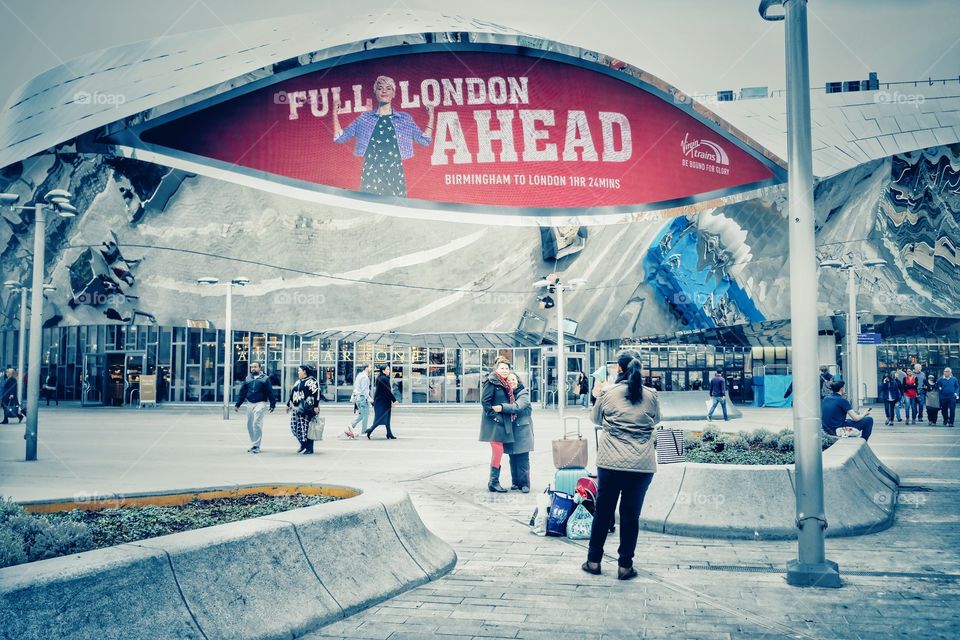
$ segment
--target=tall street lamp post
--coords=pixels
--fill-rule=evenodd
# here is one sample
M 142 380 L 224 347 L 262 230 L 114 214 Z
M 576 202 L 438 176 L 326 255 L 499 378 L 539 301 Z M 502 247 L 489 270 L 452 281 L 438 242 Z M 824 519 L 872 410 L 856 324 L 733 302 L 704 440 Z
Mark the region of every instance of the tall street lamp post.
M 807 0 L 760 0 L 759 13 L 767 21 L 785 21 L 785 45 L 787 86 L 789 263 L 794 392 L 793 412 L 796 458 L 796 522 L 798 529 L 798 558 L 787 562 L 787 583 L 796 586 L 841 587 L 839 566 L 825 557 L 825 530 L 827 523 L 824 511 L 822 453 L 820 430 L 819 391 L 817 383 L 817 264 L 815 248 L 815 217 L 813 203 L 810 98 L 807 33 Z
M 566 400 L 566 358 L 563 322 L 564 324 L 563 295 L 565 290 L 571 290 L 584 284 L 586 280 L 582 278 L 573 279 L 565 283 L 561 281 L 559 274 L 555 273 L 533 283 L 535 287 L 546 289 L 547 293 L 557 295 L 555 305 L 557 309 L 557 399 L 559 419 L 563 420 Z M 548 309 L 554 306 L 554 300 L 548 295 L 537 297 L 541 308 Z
M 858 288 L 857 279 L 859 272 L 865 269 L 887 265 L 886 259 L 868 259 L 858 265 L 851 261 L 827 260 L 820 262 L 821 269 L 836 269 L 847 273 L 847 284 L 848 308 L 846 326 L 846 339 L 844 375 L 849 391 L 849 399 L 853 410 L 859 412 L 861 404 L 861 391 L 859 381 L 859 348 L 858 343 L 859 325 L 857 311 L 857 302 Z
M 26 330 L 27 302 L 27 297 L 30 287 L 25 287 L 20 283 L 12 280 L 4 282 L 4 286 L 9 289 L 14 293 L 20 292 L 20 305 L 18 347 L 18 352 L 17 367 L 20 371 L 17 376 L 16 380 L 17 384 L 17 395 L 18 401 L 23 402 L 23 379 L 22 372 L 24 365 L 24 357 Z M 44 285 L 43 290 L 45 292 L 56 291 L 55 287 L 51 285 Z
M 51 209 L 60 216 L 67 218 L 77 216 L 77 211 L 70 201 L 72 195 L 64 189 L 53 189 L 32 206 L 18 206 L 13 208 L 23 211 L 33 211 L 35 219 L 34 232 L 34 246 L 31 293 L 31 306 L 33 310 L 30 320 L 27 395 L 27 416 L 25 436 L 26 444 L 26 461 L 35 461 L 37 457 L 38 431 L 38 410 L 39 406 L 42 315 L 44 269 L 45 259 L 45 209 Z M 19 198 L 18 194 L 0 194 L 0 204 L 14 204 Z
M 233 343 L 232 334 L 232 286 L 246 286 L 250 282 L 248 278 L 238 277 L 226 282 L 225 334 L 225 348 L 223 394 L 223 420 L 230 420 L 230 411 L 232 380 Z M 198 284 L 211 286 L 219 283 L 219 278 L 205 277 L 197 280 Z

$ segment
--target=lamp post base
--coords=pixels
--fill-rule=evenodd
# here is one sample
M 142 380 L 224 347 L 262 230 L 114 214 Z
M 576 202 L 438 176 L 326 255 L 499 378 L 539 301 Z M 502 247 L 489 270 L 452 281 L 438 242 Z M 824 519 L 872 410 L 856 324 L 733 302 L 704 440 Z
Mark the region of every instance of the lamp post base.
M 787 583 L 792 586 L 828 588 L 839 588 L 843 586 L 840 576 L 838 564 L 828 560 L 821 564 L 809 564 L 801 563 L 797 560 L 789 560 L 787 564 Z

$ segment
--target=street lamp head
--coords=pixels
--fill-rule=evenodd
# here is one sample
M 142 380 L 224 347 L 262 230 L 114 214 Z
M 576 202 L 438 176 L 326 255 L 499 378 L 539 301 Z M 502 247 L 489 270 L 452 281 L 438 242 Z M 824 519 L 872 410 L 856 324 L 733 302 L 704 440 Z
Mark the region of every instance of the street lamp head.
M 48 203 L 52 203 L 53 198 L 64 198 L 68 200 L 73 198 L 72 194 L 68 191 L 64 189 L 53 189 L 44 196 L 44 200 Z
M 870 259 L 864 261 L 863 264 L 866 267 L 878 267 L 887 265 L 887 261 L 883 259 Z
M 20 195 L 12 193 L 0 193 L 0 204 L 12 205 L 19 201 Z
M 783 21 L 785 18 L 784 8 L 783 6 L 784 0 L 761 0 L 758 10 L 763 19 L 769 21 Z M 776 7 L 772 13 L 770 10 Z
M 544 279 L 536 280 L 533 284 L 534 287 L 541 288 L 545 287 L 551 284 L 548 280 Z
M 820 262 L 819 266 L 823 269 L 841 269 L 844 267 L 844 263 L 838 260 L 825 260 Z
M 19 290 L 22 286 L 20 282 L 13 280 L 8 280 L 4 282 L 4 287 L 14 290 Z
M 196 280 L 198 285 L 215 285 L 219 283 L 219 279 L 214 277 L 201 277 Z
M 249 278 L 243 277 L 239 277 L 232 279 L 231 284 L 238 286 L 245 286 L 250 283 Z
M 43 291 L 46 292 L 55 292 L 57 289 L 57 287 L 53 285 L 49 284 L 44 284 L 43 287 Z
M 72 218 L 77 216 L 78 212 L 76 208 L 72 205 L 68 203 L 58 203 L 54 205 L 54 209 L 59 216 L 65 218 Z

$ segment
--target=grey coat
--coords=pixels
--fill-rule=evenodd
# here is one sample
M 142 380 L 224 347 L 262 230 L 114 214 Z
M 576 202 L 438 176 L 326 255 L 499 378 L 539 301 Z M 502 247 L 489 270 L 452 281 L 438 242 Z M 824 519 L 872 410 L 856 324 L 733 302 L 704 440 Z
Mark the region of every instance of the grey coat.
M 521 454 L 530 452 L 534 450 L 534 438 L 532 420 L 532 407 L 528 389 L 521 387 L 515 392 L 515 403 L 503 404 L 503 413 L 516 415 L 513 425 L 514 442 L 504 444 L 504 452 L 508 454 Z
M 642 401 L 632 404 L 626 396 L 627 384 L 622 382 L 604 388 L 597 400 L 593 414 L 593 421 L 602 427 L 599 439 L 597 466 L 609 469 L 642 472 L 657 472 L 654 428 L 661 419 L 657 393 L 653 388 L 643 387 Z
M 481 400 L 482 412 L 480 434 L 479 441 L 489 442 L 514 443 L 513 422 L 509 414 L 496 412 L 491 408 L 496 405 L 510 405 L 508 393 L 506 388 L 495 373 L 491 373 L 483 385 L 481 392 Z

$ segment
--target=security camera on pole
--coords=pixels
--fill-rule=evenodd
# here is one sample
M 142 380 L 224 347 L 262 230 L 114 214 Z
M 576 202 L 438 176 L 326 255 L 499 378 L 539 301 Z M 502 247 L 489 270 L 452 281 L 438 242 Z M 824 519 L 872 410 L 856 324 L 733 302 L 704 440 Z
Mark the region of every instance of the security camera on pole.
M 225 336 L 223 398 L 223 420 L 230 420 L 230 412 L 232 381 L 233 343 L 232 336 L 232 286 L 246 286 L 250 282 L 248 278 L 242 277 L 237 277 L 226 283 Z M 214 277 L 203 277 L 196 280 L 198 285 L 207 286 L 212 286 L 219 283 L 219 279 Z
M 64 189 L 53 189 L 32 206 L 14 206 L 19 211 L 33 211 L 35 219 L 31 301 L 32 310 L 29 333 L 28 377 L 27 390 L 27 416 L 25 432 L 26 448 L 25 461 L 33 461 L 37 460 L 39 394 L 40 386 L 42 313 L 45 252 L 45 209 L 51 209 L 58 215 L 65 218 L 75 217 L 78 211 L 70 202 L 72 195 Z M 0 193 L 0 204 L 14 205 L 19 199 L 19 194 Z
M 557 398 L 559 418 L 563 420 L 566 397 L 566 357 L 563 325 L 564 321 L 563 304 L 563 294 L 565 290 L 571 290 L 584 284 L 586 280 L 582 278 L 573 279 L 566 283 L 561 282 L 560 274 L 553 273 L 533 283 L 534 287 L 545 288 L 548 294 L 556 294 L 557 322 Z M 539 305 L 541 309 L 548 309 L 554 307 L 554 299 L 549 295 L 538 296 Z

